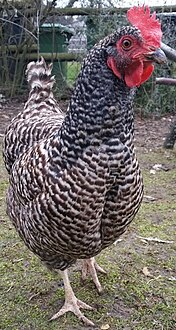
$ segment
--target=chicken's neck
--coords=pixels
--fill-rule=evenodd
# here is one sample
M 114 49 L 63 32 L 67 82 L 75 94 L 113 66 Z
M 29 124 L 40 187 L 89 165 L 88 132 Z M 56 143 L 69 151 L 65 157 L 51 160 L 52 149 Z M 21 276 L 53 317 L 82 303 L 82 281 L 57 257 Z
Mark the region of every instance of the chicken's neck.
M 133 111 L 132 107 L 135 90 L 127 87 L 123 81 L 118 80 L 107 66 L 106 64 L 99 61 L 98 65 L 94 63 L 84 66 L 78 79 L 75 91 L 71 99 L 69 109 L 60 132 L 60 139 L 64 145 L 64 149 L 66 151 L 69 140 L 69 150 L 82 150 L 88 146 L 99 146 L 115 138 L 119 138 L 122 143 L 132 146 L 133 136 Z

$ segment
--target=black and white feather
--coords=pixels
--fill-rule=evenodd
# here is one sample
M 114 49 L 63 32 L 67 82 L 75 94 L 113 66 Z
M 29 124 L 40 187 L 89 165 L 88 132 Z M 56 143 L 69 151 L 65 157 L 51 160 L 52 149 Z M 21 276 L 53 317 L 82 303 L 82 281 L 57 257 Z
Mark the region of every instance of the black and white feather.
M 117 32 L 96 45 L 90 52 L 84 62 L 67 112 L 64 116 L 52 94 L 52 88 L 54 80 L 51 76 L 51 67 L 46 65 L 43 59 L 39 62 L 29 64 L 27 70 L 28 82 L 31 89 L 24 111 L 15 118 L 7 129 L 4 141 L 4 157 L 9 176 L 10 184 L 7 194 L 7 200 L 8 214 L 21 237 L 30 250 L 37 254 L 48 267 L 64 270 L 77 260 L 92 257 L 114 242 L 126 229 L 138 210 L 142 199 L 143 191 L 142 178 L 133 145 L 133 101 L 135 93 L 135 88 L 128 88 L 123 80 L 117 79 L 106 64 L 109 48 L 120 36 Z M 137 33 L 135 28 L 130 27 L 128 33 Z

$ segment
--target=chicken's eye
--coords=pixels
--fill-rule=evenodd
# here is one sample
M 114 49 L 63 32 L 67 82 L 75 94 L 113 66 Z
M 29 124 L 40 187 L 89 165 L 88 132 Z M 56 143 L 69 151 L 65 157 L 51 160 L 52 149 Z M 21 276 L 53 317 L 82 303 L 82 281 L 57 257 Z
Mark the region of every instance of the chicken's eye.
M 122 47 L 124 50 L 128 50 L 131 49 L 132 45 L 132 41 L 129 39 L 124 39 L 122 42 Z

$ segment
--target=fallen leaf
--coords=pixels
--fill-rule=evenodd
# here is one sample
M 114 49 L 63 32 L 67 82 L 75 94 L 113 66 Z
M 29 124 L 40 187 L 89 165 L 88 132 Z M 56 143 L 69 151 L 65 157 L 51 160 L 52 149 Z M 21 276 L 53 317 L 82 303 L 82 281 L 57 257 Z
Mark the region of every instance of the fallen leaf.
M 151 273 L 150 272 L 147 267 L 143 267 L 142 271 L 145 276 L 152 277 Z
M 144 195 L 143 200 L 143 202 L 147 202 L 145 203 L 156 201 L 156 198 L 152 196 L 146 195 Z
M 153 165 L 152 169 L 153 167 L 153 169 L 158 171 L 162 169 L 162 164 L 156 164 L 154 165 Z
M 103 330 L 108 330 L 110 328 L 109 324 L 105 324 L 103 325 L 102 325 L 100 329 Z
M 164 170 L 162 171 L 167 171 L 170 169 L 168 167 L 162 164 L 157 164 L 153 165 L 152 169 L 157 171 Z
M 172 281 L 176 281 L 176 277 L 172 277 L 168 278 L 168 280 Z
M 122 241 L 124 240 L 122 239 L 118 239 L 113 243 L 115 246 Z

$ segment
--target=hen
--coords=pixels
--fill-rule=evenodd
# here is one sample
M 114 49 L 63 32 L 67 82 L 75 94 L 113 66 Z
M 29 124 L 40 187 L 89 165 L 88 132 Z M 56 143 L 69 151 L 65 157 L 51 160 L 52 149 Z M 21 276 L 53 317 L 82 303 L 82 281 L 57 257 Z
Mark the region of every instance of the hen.
M 132 26 L 123 27 L 102 40 L 89 52 L 83 64 L 65 117 L 54 100 L 51 90 L 54 79 L 50 76 L 51 68 L 46 66 L 44 62 L 30 63 L 27 70 L 28 78 L 31 89 L 28 101 L 23 112 L 14 119 L 6 131 L 4 142 L 4 157 L 9 176 L 10 185 L 7 194 L 7 206 L 8 214 L 19 234 L 29 249 L 35 253 L 50 268 L 62 271 L 65 289 L 65 303 L 59 312 L 52 317 L 52 320 L 71 310 L 80 319 L 90 325 L 94 323 L 87 319 L 79 308 L 91 309 L 92 308 L 76 298 L 69 282 L 67 268 L 79 259 L 83 259 L 82 277 L 85 278 L 90 273 L 99 292 L 103 290 L 97 276 L 97 271 L 105 272 L 96 262 L 94 258 L 99 252 L 114 242 L 126 229 L 139 209 L 143 194 L 143 185 L 140 169 L 134 152 L 133 141 L 133 102 L 136 88 L 146 81 L 152 73 L 154 68 L 153 63 L 164 63 L 166 59 L 165 54 L 159 49 L 162 35 L 160 25 L 155 14 L 151 15 L 148 7 L 132 7 L 128 12 L 128 19 Z

